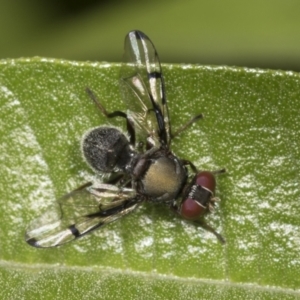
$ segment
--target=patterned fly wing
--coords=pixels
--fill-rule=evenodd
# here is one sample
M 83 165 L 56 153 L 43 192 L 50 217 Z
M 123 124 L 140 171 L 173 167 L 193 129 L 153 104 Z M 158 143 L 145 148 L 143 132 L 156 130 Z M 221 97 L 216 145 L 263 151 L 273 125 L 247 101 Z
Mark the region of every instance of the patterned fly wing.
M 152 147 L 167 147 L 170 142 L 170 137 L 171 133 L 169 117 L 165 93 L 164 80 L 158 55 L 154 46 L 150 39 L 143 33 L 139 31 L 130 31 L 125 39 L 125 46 L 124 63 L 121 70 L 120 77 L 120 86 L 123 99 L 128 108 L 128 116 L 134 123 L 137 135 L 137 142 L 146 143 Z
M 88 183 L 67 194 L 58 200 L 58 205 L 53 209 L 48 211 L 37 219 L 31 222 L 26 231 L 25 239 L 31 246 L 44 248 L 58 246 L 64 244 L 82 236 L 104 225 L 114 221 L 136 209 L 141 200 L 136 197 L 134 190 L 125 188 L 121 189 L 113 185 L 107 184 L 96 184 Z

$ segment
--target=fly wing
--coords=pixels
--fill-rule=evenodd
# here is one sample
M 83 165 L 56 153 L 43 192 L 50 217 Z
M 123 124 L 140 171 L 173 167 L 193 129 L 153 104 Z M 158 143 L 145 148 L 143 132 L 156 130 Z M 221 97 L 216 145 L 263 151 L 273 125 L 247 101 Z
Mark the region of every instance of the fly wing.
M 124 63 L 121 70 L 120 81 L 121 92 L 125 103 L 129 109 L 128 116 L 134 123 L 137 135 L 137 140 L 152 146 L 168 146 L 170 142 L 170 125 L 165 92 L 164 80 L 158 55 L 154 46 L 150 39 L 143 33 L 139 31 L 130 31 L 125 39 L 125 46 Z
M 58 200 L 58 206 L 54 209 L 48 211 L 30 224 L 26 231 L 25 238 L 27 243 L 32 246 L 44 248 L 58 246 L 71 241 L 84 235 L 129 213 L 137 207 L 140 201 L 136 196 L 134 190 L 125 188 L 121 189 L 113 185 L 107 184 L 96 184 L 88 183 L 67 194 Z

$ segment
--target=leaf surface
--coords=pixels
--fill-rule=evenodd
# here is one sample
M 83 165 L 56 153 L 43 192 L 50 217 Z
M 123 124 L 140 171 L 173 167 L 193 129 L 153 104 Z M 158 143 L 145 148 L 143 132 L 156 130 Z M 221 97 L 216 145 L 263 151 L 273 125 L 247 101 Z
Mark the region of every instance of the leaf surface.
M 81 137 L 89 128 L 104 124 L 124 127 L 123 120 L 105 120 L 84 92 L 88 85 L 109 111 L 124 109 L 118 86 L 119 64 L 74 62 L 49 59 L 33 58 L 0 61 L 0 135 L 1 139 L 0 218 L 0 263 L 1 299 L 19 298 L 70 299 L 271 299 L 300 299 L 300 293 L 300 206 L 299 173 L 300 152 L 299 143 L 300 78 L 298 73 L 266 70 L 188 65 L 163 65 L 171 120 L 173 129 L 178 128 L 192 116 L 202 112 L 205 118 L 173 141 L 172 149 L 179 157 L 191 160 L 200 169 L 215 170 L 225 167 L 228 173 L 218 177 L 217 195 L 221 200 L 214 214 L 208 216 L 207 221 L 228 240 L 225 246 L 220 245 L 213 235 L 179 219 L 163 206 L 147 203 L 134 213 L 75 242 L 61 247 L 49 249 L 35 249 L 25 244 L 24 235 L 27 224 L 54 204 L 57 198 L 96 177 L 82 159 L 79 147 Z

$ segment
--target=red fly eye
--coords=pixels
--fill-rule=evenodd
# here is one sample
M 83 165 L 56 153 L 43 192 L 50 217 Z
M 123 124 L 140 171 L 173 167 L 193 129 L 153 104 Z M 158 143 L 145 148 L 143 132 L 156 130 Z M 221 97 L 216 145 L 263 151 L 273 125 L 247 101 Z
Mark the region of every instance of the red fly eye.
M 186 219 L 191 220 L 195 220 L 199 218 L 199 216 L 203 214 L 205 210 L 205 208 L 199 204 L 193 199 L 189 198 L 188 198 L 182 203 L 181 210 L 181 215 Z
M 196 177 L 196 184 L 201 186 L 209 190 L 214 194 L 215 190 L 216 184 L 215 176 L 211 172 L 207 171 L 201 171 L 203 172 L 199 172 Z

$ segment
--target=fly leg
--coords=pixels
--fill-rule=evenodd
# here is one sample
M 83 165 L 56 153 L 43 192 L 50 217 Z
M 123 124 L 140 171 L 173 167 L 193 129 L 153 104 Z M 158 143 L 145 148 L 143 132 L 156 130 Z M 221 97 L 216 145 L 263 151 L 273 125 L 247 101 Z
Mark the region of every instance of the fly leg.
M 191 166 L 190 167 L 194 173 L 198 173 L 198 171 L 196 167 L 191 161 L 187 160 L 182 160 L 180 161 L 184 164 L 183 165 L 187 166 Z
M 173 132 L 171 135 L 171 139 L 175 138 L 177 136 L 183 132 L 194 123 L 203 118 L 203 116 L 204 115 L 200 114 L 195 116 L 185 124 L 176 130 L 174 134 Z
M 211 232 L 213 234 L 214 234 L 221 244 L 225 244 L 226 242 L 223 236 L 220 234 L 212 227 L 203 220 L 198 220 L 193 222 L 195 223 L 195 224 L 201 227 L 205 230 Z
M 220 234 L 212 227 L 208 224 L 202 219 L 197 219 L 199 220 L 191 221 L 196 225 L 202 227 L 203 229 L 212 233 L 213 234 L 214 234 L 221 244 L 225 244 L 226 242 L 223 236 Z M 170 206 L 170 209 L 175 213 L 180 216 L 181 216 L 180 209 L 180 205 L 179 207 L 177 201 L 173 201 Z
M 134 125 L 130 119 L 128 118 L 127 114 L 121 111 L 108 112 L 100 102 L 99 100 L 90 88 L 88 88 L 87 86 L 86 91 L 88 95 L 96 105 L 101 112 L 102 112 L 104 116 L 108 118 L 121 117 L 126 119 L 126 123 L 127 131 L 129 135 L 130 140 L 130 144 L 133 146 L 135 146 L 135 140 L 136 140 L 135 136 L 135 132 Z

